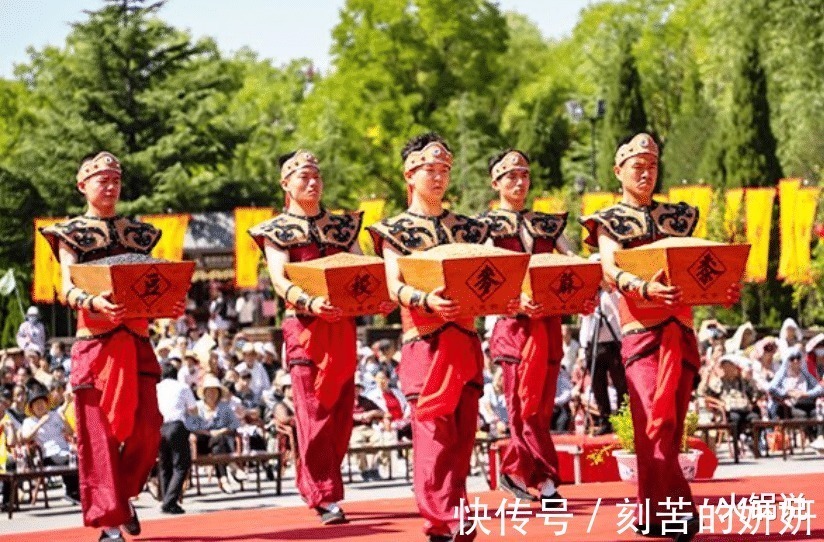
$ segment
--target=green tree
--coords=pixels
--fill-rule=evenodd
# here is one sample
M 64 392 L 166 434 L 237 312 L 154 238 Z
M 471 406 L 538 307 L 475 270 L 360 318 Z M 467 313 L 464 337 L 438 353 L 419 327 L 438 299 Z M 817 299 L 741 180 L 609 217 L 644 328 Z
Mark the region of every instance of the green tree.
M 0 230 L 0 237 L 3 241 L 0 245 L 0 274 L 13 265 L 26 265 L 33 260 L 33 227 L 32 218 L 41 215 L 44 210 L 44 203 L 35 187 L 28 180 L 12 174 L 4 169 L 0 168 Z
M 599 173 L 605 179 L 610 179 L 614 177 L 612 170 L 614 163 L 614 152 L 617 144 L 622 138 L 648 129 L 648 122 L 641 90 L 641 81 L 632 51 L 632 42 L 626 36 L 622 41 L 616 63 L 617 67 L 607 91 L 607 107 L 603 131 Z
M 233 191 L 223 189 L 227 179 L 225 165 L 237 145 L 247 139 L 248 129 L 238 125 L 225 115 L 229 96 L 240 86 L 240 72 L 233 63 L 221 59 L 214 43 L 207 39 L 193 42 L 189 35 L 166 24 L 156 16 L 163 2 L 144 4 L 143 0 L 109 0 L 101 10 L 90 12 L 86 21 L 75 23 L 64 48 L 49 47 L 31 53 L 31 61 L 17 72 L 32 92 L 33 122 L 17 149 L 14 169 L 30 176 L 54 213 L 76 211 L 81 199 L 75 193 L 73 180 L 80 156 L 106 148 L 122 158 L 124 170 L 123 199 L 132 203 L 123 207 L 128 211 L 154 211 L 170 209 L 199 210 L 231 202 Z

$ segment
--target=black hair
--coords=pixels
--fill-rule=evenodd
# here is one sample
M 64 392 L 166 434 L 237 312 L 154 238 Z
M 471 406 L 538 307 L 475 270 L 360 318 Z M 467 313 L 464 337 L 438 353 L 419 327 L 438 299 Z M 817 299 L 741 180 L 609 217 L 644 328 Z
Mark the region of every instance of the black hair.
M 282 168 L 286 161 L 287 161 L 296 155 L 297 151 L 293 151 L 282 155 L 278 158 L 278 165 Z
M 163 379 L 177 379 L 177 373 L 178 371 L 172 364 L 168 363 L 163 365 L 161 377 Z
M 530 163 L 530 159 L 526 153 L 518 149 L 510 148 L 498 153 L 490 158 L 488 162 L 488 173 L 491 174 L 494 166 L 499 162 L 508 154 L 511 152 L 516 152 L 520 154 L 528 163 Z
M 445 140 L 438 134 L 434 132 L 426 132 L 426 133 L 416 136 L 407 141 L 407 142 L 401 151 L 401 156 L 404 162 L 411 152 L 419 151 L 432 142 L 436 142 L 441 143 L 451 154 L 451 150 Z

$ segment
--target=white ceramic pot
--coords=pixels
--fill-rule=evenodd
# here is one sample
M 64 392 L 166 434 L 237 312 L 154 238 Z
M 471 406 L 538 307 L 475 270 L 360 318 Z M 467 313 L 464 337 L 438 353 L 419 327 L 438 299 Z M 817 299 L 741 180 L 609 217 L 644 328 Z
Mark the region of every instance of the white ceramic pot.
M 612 454 L 615 458 L 617 463 L 620 479 L 629 482 L 637 483 L 637 458 L 636 454 L 628 452 L 622 449 L 613 450 Z M 694 481 L 697 471 L 697 464 L 702 451 L 694 449 L 691 449 L 687 452 L 679 454 L 679 464 L 686 480 L 689 481 Z

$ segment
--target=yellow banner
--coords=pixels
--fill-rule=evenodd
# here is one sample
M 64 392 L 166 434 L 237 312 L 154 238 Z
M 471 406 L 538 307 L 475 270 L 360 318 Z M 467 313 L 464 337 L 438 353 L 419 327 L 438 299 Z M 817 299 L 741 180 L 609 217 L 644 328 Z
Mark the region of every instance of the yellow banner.
M 359 236 L 359 244 L 364 254 L 375 254 L 370 233 L 365 229 L 384 218 L 385 203 L 385 199 L 371 199 L 362 201 L 359 206 L 359 210 L 363 211 L 362 227 Z
M 547 196 L 545 197 L 536 197 L 533 202 L 533 211 L 555 214 L 566 212 L 566 203 L 563 198 L 555 196 Z
M 181 261 L 183 258 L 184 238 L 190 219 L 190 214 L 168 214 L 164 215 L 145 215 L 139 218 L 142 221 L 151 224 L 163 232 L 158 243 L 152 251 L 152 257 L 174 261 Z
M 725 197 L 724 223 L 725 241 L 731 243 L 739 242 L 743 229 L 742 205 L 744 196 L 744 189 L 738 188 L 726 190 Z
M 500 207 L 500 200 L 498 199 L 489 200 L 488 209 L 493 211 L 499 209 Z
M 581 202 L 582 210 L 582 216 L 586 216 L 613 205 L 621 200 L 621 195 L 608 192 L 583 193 Z M 582 250 L 586 255 L 592 251 L 586 244 L 582 243 Z M 586 229 L 582 228 L 581 239 L 585 239 L 587 235 Z
M 653 199 L 656 201 L 663 203 L 668 203 L 672 200 L 668 194 L 658 193 L 657 194 L 653 194 Z
M 810 270 L 810 262 L 811 258 L 810 249 L 813 225 L 815 220 L 817 206 L 821 191 L 819 187 L 801 187 L 796 194 L 795 223 L 795 230 L 792 238 L 795 242 L 795 268 L 794 273 L 787 276 L 787 283 L 794 283 L 809 284 L 813 282 Z
M 688 186 L 680 186 L 671 188 L 669 192 L 669 202 L 674 203 L 683 202 L 698 208 L 699 212 L 699 220 L 693 234 L 695 237 L 706 238 L 708 229 L 707 228 L 708 220 L 713 199 L 713 191 L 710 186 L 702 185 L 692 185 Z
M 801 179 L 783 179 L 778 182 L 780 251 L 777 278 L 782 279 L 795 275 L 797 262 L 796 245 L 794 237 L 797 206 L 797 195 L 801 185 Z
M 65 219 L 47 218 L 34 218 L 34 268 L 32 288 L 31 293 L 32 301 L 36 303 L 54 303 L 56 296 L 61 290 L 61 272 L 59 263 L 54 255 L 48 242 L 39 232 L 39 228 L 44 228 L 63 221 Z
M 770 233 L 773 201 L 776 193 L 776 188 L 748 188 L 745 192 L 745 204 L 746 238 L 751 247 L 746 269 L 746 282 L 761 282 L 766 281 L 769 252 Z
M 234 209 L 235 229 L 235 286 L 239 288 L 253 288 L 258 286 L 258 267 L 262 253 L 256 243 L 248 233 L 250 228 L 272 217 L 275 209 L 268 207 L 242 207 Z

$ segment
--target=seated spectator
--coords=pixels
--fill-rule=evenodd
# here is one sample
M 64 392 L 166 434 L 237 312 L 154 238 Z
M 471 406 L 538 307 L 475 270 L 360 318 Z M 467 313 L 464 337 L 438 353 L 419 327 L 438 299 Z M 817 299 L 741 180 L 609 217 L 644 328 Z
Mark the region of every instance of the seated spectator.
M 51 374 L 49 363 L 42 353 L 36 345 L 30 345 L 25 352 L 25 357 L 29 367 L 33 372 L 33 377 L 47 388 L 51 385 L 53 378 Z
M 158 343 L 155 349 L 156 356 L 159 364 L 162 366 L 169 362 L 169 357 L 173 349 L 174 345 L 173 341 L 168 338 L 162 338 Z
M 72 452 L 66 436 L 71 434 L 71 430 L 66 424 L 59 411 L 49 409 L 48 392 L 43 386 L 33 386 L 29 393 L 26 406 L 26 418 L 23 423 L 20 432 L 22 443 L 34 442 L 38 445 L 42 454 L 44 465 L 68 465 Z M 74 504 L 80 504 L 79 483 L 78 473 L 63 475 L 67 499 Z
M 55 379 L 49 387 L 49 395 L 48 400 L 51 408 L 59 408 L 65 405 L 66 399 L 65 400 L 66 392 L 66 382 Z
M 728 354 L 742 354 L 746 352 L 748 348 L 755 343 L 756 335 L 755 329 L 750 321 L 738 326 L 731 339 L 725 341 L 725 352 Z
M 234 388 L 233 395 L 239 399 L 244 409 L 249 409 L 260 408 L 255 394 L 251 387 L 252 375 L 248 369 L 244 369 L 239 372 L 239 380 L 235 383 Z
M 262 364 L 265 370 L 270 383 L 274 378 L 277 370 L 281 368 L 281 363 L 276 351 L 275 345 L 271 342 L 268 342 L 263 345 L 263 355 Z
M 197 402 L 198 413 L 201 423 L 196 432 L 197 454 L 227 454 L 235 451 L 234 438 L 239 422 L 230 404 L 220 398 L 225 389 L 215 376 L 206 374 L 200 392 L 201 400 Z M 229 494 L 234 493 L 235 487 L 227 476 L 227 470 L 231 470 L 234 478 L 239 481 L 247 478 L 234 463 L 227 466 L 218 464 L 215 468 L 217 473 L 220 489 L 224 492 Z
M 182 364 L 178 372 L 178 380 L 188 386 L 193 390 L 196 389 L 201 379 L 201 369 L 195 352 L 189 350 L 184 353 Z
M 792 347 L 797 345 L 800 347 L 802 344 L 803 334 L 800 328 L 793 318 L 787 318 L 782 324 L 777 342 L 778 350 L 782 360 L 786 358 L 788 350 Z
M 699 386 L 698 395 L 705 395 L 723 402 L 728 422 L 733 425 L 733 437 L 737 439 L 746 434 L 750 423 L 760 418 L 756 411 L 756 390 L 752 382 L 741 374 L 745 365 L 749 364 L 748 359 L 740 355 L 726 354 L 719 361 L 717 371 L 713 371 Z
M 2 366 L 0 369 L 0 385 L 7 385 L 14 386 L 14 370 L 10 367 Z
M 65 349 L 65 344 L 61 341 L 53 341 L 51 344 L 48 356 L 50 367 L 53 370 L 58 367 L 62 367 L 67 375 L 70 374 L 71 366 L 71 357 L 66 354 Z
M 480 400 L 480 411 L 481 417 L 484 423 L 482 429 L 486 429 L 492 437 L 503 436 L 508 433 L 508 414 L 503 385 L 503 371 L 497 366 L 493 375 L 493 381 L 484 386 L 484 393 Z
M 64 367 L 59 365 L 51 369 L 51 376 L 55 382 L 59 382 L 64 384 L 68 381 L 67 379 L 67 375 L 65 371 Z
M 242 349 L 243 361 L 234 368 L 241 375 L 245 372 L 249 372 L 249 388 L 252 392 L 255 400 L 259 399 L 263 391 L 270 386 L 270 382 L 269 377 L 261 361 L 263 351 L 263 347 L 262 343 L 254 343 L 246 342 Z
M 581 349 L 580 344 L 573 336 L 572 330 L 570 326 L 566 324 L 562 324 L 562 344 L 563 352 L 562 365 L 569 369 L 578 358 Z
M 270 387 L 262 393 L 261 399 L 264 410 L 268 413 L 267 418 L 270 418 L 276 405 L 283 399 L 281 382 L 282 376 L 286 372 L 280 370 L 273 375 Z
M 785 419 L 811 419 L 816 417 L 816 399 L 824 395 L 824 387 L 808 372 L 801 349 L 796 345 L 787 348 L 781 367 L 770 384 L 769 390 L 774 400 L 771 417 Z M 824 428 L 820 424 L 817 428 L 818 436 L 824 436 Z M 821 439 L 816 442 L 824 441 Z
M 17 468 L 13 454 L 8 453 L 17 445 L 17 436 L 21 427 L 18 421 L 8 413 L 8 409 L 12 402 L 12 389 L 4 387 L 0 389 L 0 473 L 13 471 Z M 3 483 L 3 491 L 2 510 L 7 511 L 10 504 L 11 488 L 11 483 Z
M 807 356 L 807 368 L 811 375 L 824 384 L 824 333 L 819 333 L 807 342 L 805 349 Z
M 18 424 L 22 424 L 26 416 L 25 411 L 27 396 L 26 388 L 22 385 L 15 385 L 13 388 L 11 404 L 8 409 L 9 414 Z
M 381 442 L 381 435 L 377 423 L 384 418 L 385 412 L 374 402 L 363 395 L 362 381 L 356 380 L 355 385 L 355 393 L 353 413 L 353 427 L 350 439 L 350 447 L 376 445 Z M 376 454 L 359 453 L 356 458 L 361 475 L 364 481 L 377 480 L 381 479 L 377 466 Z
M 551 431 L 564 432 L 568 432 L 571 418 L 570 402 L 572 398 L 573 387 L 569 373 L 566 368 L 562 365 L 559 371 L 556 389 L 555 402 L 552 416 L 551 427 Z
M 385 423 L 381 427 L 394 433 L 397 441 L 404 439 L 411 440 L 411 410 L 405 397 L 397 388 L 391 387 L 391 378 L 387 369 L 381 369 L 375 374 L 376 387 L 367 393 L 366 397 L 379 407 L 384 414 Z
M 273 421 L 278 432 L 285 433 L 291 433 L 294 428 L 294 423 L 295 409 L 292 390 L 291 377 L 289 373 L 283 373 L 277 382 L 280 389 L 280 394 L 282 398 L 275 406 L 272 413 Z
M 751 364 L 753 371 L 753 378 L 756 388 L 763 393 L 768 393 L 770 383 L 781 365 L 780 360 L 777 354 L 778 349 L 775 337 L 766 337 L 756 342 L 750 354 Z

